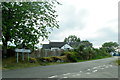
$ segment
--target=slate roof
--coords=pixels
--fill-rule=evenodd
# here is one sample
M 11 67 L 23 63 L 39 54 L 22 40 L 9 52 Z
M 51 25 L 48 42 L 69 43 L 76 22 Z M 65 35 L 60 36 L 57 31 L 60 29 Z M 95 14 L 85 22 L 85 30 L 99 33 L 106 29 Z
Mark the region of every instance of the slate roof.
M 46 49 L 50 49 L 50 45 L 48 44 L 43 44 L 43 47 L 42 48 Z
M 68 43 L 64 42 L 51 42 L 48 44 L 43 44 L 43 48 L 46 49 L 56 48 L 60 48 L 66 44 Z
M 83 44 L 87 47 L 90 46 L 92 46 L 92 44 L 85 44 L 87 42 L 83 41 L 81 42 L 69 42 L 71 43 L 63 42 L 51 42 L 48 44 L 43 44 L 43 48 L 46 49 L 56 48 L 60 48 L 66 44 L 70 45 L 71 47 L 75 48 L 80 47 L 78 46 Z
M 60 48 L 66 44 L 68 43 L 65 42 L 51 42 L 49 43 L 51 48 L 54 47 Z

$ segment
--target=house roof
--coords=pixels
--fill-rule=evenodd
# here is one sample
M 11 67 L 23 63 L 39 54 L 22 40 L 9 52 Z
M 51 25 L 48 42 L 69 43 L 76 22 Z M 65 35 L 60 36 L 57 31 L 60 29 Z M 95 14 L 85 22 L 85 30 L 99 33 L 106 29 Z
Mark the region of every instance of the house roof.
M 80 42 L 69 42 L 71 43 L 63 42 L 51 42 L 48 44 L 43 44 L 43 48 L 45 49 L 56 48 L 60 48 L 66 44 L 70 45 L 71 47 L 76 48 L 80 46 L 78 45 L 82 45 L 82 44 L 86 46 L 86 47 L 91 46 L 92 46 L 92 44 L 84 41 Z
M 50 49 L 50 45 L 48 44 L 43 44 L 43 47 L 42 48 L 46 49 Z
M 57 47 L 60 48 L 66 44 L 68 43 L 65 42 L 51 42 L 49 43 L 51 48 L 53 47 Z

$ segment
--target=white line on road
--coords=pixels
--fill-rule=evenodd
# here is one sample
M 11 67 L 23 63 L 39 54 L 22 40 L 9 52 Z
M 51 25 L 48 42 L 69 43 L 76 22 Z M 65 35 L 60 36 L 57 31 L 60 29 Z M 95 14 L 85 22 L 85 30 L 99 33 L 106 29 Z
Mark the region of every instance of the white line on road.
M 93 67 L 93 69 L 96 69 L 98 67 Z
M 76 74 L 76 76 L 82 75 L 80 74 Z
M 80 73 L 82 72 L 81 70 Z
M 87 71 L 90 71 L 90 69 L 87 69 Z
M 58 76 L 56 75 L 54 76 L 47 77 L 50 78 L 54 78 Z
M 86 73 L 84 74 L 92 74 L 88 72 Z
M 97 72 L 99 70 L 93 70 L 95 71 L 91 71 L 93 72 Z
M 67 77 L 62 77 L 65 78 L 69 78 Z
M 62 74 L 64 75 L 68 75 L 72 73 L 65 73 L 67 74 Z

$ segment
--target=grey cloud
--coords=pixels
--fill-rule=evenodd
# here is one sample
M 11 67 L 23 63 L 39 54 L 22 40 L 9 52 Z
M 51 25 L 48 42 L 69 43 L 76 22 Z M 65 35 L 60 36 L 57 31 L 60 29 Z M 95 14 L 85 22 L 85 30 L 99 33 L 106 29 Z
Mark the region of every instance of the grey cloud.
M 59 26 L 60 24 L 60 28 L 58 29 L 54 29 L 52 33 L 49 38 L 49 39 L 53 39 L 57 40 L 61 39 L 59 36 L 60 34 L 66 31 L 75 31 L 76 29 L 76 28 L 80 30 L 84 29 L 86 25 L 85 26 L 85 21 L 83 21 L 87 14 L 87 10 L 83 9 L 77 10 L 76 9 L 74 6 L 70 5 L 68 6 L 67 6 L 58 11 L 59 12 L 58 15 L 60 19 Z
M 118 42 L 118 33 L 111 30 L 112 29 L 106 28 L 104 28 L 99 30 L 96 32 L 101 33 L 105 34 L 103 36 L 99 36 L 93 39 L 91 38 L 92 39 L 88 39 L 96 45 L 94 46 L 98 46 L 103 44 L 104 42 L 109 41 L 114 41 Z

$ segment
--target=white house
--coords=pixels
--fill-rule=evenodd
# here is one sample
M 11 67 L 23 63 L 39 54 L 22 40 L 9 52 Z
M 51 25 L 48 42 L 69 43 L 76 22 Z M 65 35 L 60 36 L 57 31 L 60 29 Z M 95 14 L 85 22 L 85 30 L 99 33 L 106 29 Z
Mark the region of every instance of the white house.
M 65 45 L 60 48 L 62 49 L 66 49 L 64 50 L 69 49 L 73 49 L 69 44 L 65 44 Z
M 60 49 L 64 49 L 65 50 L 70 49 L 74 49 L 66 42 L 51 42 L 48 44 L 43 44 L 43 49 L 49 49 L 53 50 L 58 49 L 56 50 Z

